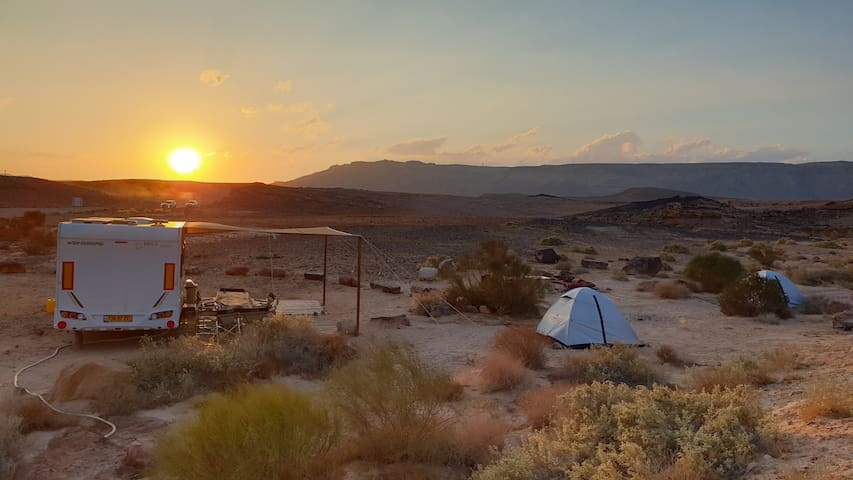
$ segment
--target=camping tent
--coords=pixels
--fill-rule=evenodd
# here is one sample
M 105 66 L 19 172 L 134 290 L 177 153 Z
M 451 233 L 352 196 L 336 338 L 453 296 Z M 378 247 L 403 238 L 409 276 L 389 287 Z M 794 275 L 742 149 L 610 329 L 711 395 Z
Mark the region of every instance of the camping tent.
M 636 334 L 614 304 L 604 295 L 597 291 L 587 287 L 579 287 L 563 293 L 547 311 L 537 327 L 537 332 L 551 337 L 565 346 L 582 346 L 594 344 L 612 344 L 617 343 L 640 344 Z
M 758 272 L 759 277 L 771 280 L 776 280 L 779 284 L 790 308 L 796 307 L 803 303 L 804 299 L 804 295 L 800 291 L 789 279 L 780 273 L 768 270 L 762 270 Z

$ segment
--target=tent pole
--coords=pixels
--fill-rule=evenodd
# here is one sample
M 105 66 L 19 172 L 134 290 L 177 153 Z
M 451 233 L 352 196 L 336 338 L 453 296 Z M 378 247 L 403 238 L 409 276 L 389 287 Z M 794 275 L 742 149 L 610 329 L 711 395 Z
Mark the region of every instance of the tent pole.
M 602 313 L 601 312 L 599 303 L 596 297 L 593 294 L 593 299 L 594 299 L 600 320 L 601 331 L 603 343 L 605 345 L 609 344 L 607 342 L 607 341 L 603 319 Z
M 322 305 L 325 306 L 326 304 L 327 272 L 327 262 L 328 240 L 328 236 L 323 236 L 324 240 L 323 271 L 323 290 Z
M 362 238 L 360 235 L 358 238 L 357 253 L 357 295 L 355 336 L 359 336 L 360 318 L 361 290 L 362 257 Z

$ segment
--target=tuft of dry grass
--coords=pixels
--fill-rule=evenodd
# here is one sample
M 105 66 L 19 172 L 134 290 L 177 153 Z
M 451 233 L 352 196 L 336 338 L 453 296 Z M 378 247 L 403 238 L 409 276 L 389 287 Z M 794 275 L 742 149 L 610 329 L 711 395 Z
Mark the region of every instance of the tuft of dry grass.
M 836 381 L 832 382 L 826 381 L 817 383 L 811 386 L 807 392 L 807 398 L 800 407 L 800 418 L 804 421 L 808 422 L 820 416 L 835 418 L 848 418 L 853 417 L 853 382 L 847 380 L 840 382 Z
M 690 250 L 686 246 L 678 244 L 672 244 L 663 247 L 662 252 L 673 254 L 689 254 Z
M 249 267 L 243 266 L 234 266 L 229 268 L 225 270 L 225 274 L 231 276 L 247 276 L 250 270 Z
M 25 434 L 34 431 L 47 431 L 56 430 L 78 424 L 78 417 L 67 415 L 58 414 L 49 408 L 37 398 L 27 395 L 15 395 L 4 402 L 1 408 L 5 414 L 13 416 L 18 418 L 20 432 Z
M 558 397 L 575 388 L 575 384 L 563 382 L 546 387 L 529 390 L 520 398 L 519 405 L 527 417 L 529 425 L 536 430 L 550 424 L 552 413 Z
M 844 480 L 849 477 L 844 477 L 839 474 L 835 474 L 831 472 L 828 463 L 824 462 L 819 462 L 809 466 L 802 470 L 798 470 L 793 467 L 789 467 L 782 475 L 779 480 Z
M 777 373 L 803 366 L 801 356 L 795 348 L 787 347 L 781 347 L 763 352 L 757 359 L 742 357 L 733 360 L 717 367 L 703 367 L 690 369 L 689 373 L 691 386 L 695 389 L 708 392 L 712 391 L 716 388 L 733 388 L 740 385 L 749 385 L 762 386 L 778 382 Z
M 688 362 L 683 359 L 675 350 L 674 348 L 668 345 L 662 345 L 655 350 L 656 357 L 662 362 L 660 363 L 669 364 L 675 366 L 685 366 Z
M 640 385 L 651 385 L 659 381 L 658 373 L 640 356 L 636 347 L 628 345 L 614 345 L 609 347 L 605 346 L 596 346 L 585 352 L 574 352 L 565 358 L 563 363 L 553 375 L 554 379 L 577 383 L 605 382 L 622 383 L 633 386 Z
M 533 369 L 540 369 L 544 368 L 546 363 L 545 348 L 550 342 L 549 338 L 539 334 L 532 328 L 521 327 L 514 326 L 504 328 L 496 333 L 493 342 L 493 346 L 494 350 L 506 353 L 520 360 L 525 367 Z
M 759 243 L 754 245 L 748 250 L 747 255 L 755 260 L 765 267 L 772 268 L 776 262 L 785 260 L 786 256 L 785 251 L 779 248 L 776 248 L 769 244 Z
M 753 246 L 754 243 L 752 239 L 744 238 L 739 240 L 737 244 L 738 248 L 749 247 Z
M 627 281 L 629 280 L 627 274 L 626 274 L 622 271 L 617 270 L 612 273 L 611 277 L 613 280 L 620 281 Z
M 637 284 L 634 291 L 641 292 L 649 292 L 653 291 L 658 283 L 658 280 L 645 280 L 647 281 L 642 281 Z
M 454 452 L 458 462 L 470 468 L 493 461 L 500 453 L 506 434 L 511 430 L 511 426 L 500 419 L 487 414 L 479 414 L 471 416 L 463 416 L 458 419 L 450 436 L 449 443 Z
M 666 299 L 682 299 L 690 297 L 690 289 L 685 285 L 675 281 L 660 281 L 654 287 L 654 294 L 657 298 Z
M 716 252 L 723 252 L 728 250 L 728 247 L 720 240 L 715 240 L 708 243 L 707 247 L 709 251 Z
M 411 304 L 409 311 L 414 314 L 427 316 L 431 312 L 433 308 L 446 302 L 444 293 L 439 290 L 432 289 L 420 292 L 413 292 Z
M 776 242 L 777 245 L 795 245 L 798 243 L 792 239 L 788 237 L 781 237 L 783 238 L 779 238 Z
M 844 248 L 844 247 L 836 242 L 832 241 L 822 241 L 814 243 L 814 246 L 819 248 L 840 250 Z
M 594 256 L 598 255 L 598 251 L 592 246 L 574 246 L 570 248 L 570 252 L 583 254 L 587 255 Z
M 13 478 L 16 470 L 17 464 L 19 458 L 21 445 L 20 418 L 7 412 L 0 412 L 0 478 Z
M 484 357 L 481 361 L 481 370 L 480 374 L 483 384 L 484 391 L 489 392 L 506 391 L 511 390 L 520 385 L 528 380 L 530 373 L 524 366 L 521 360 L 513 356 L 503 352 L 491 352 Z

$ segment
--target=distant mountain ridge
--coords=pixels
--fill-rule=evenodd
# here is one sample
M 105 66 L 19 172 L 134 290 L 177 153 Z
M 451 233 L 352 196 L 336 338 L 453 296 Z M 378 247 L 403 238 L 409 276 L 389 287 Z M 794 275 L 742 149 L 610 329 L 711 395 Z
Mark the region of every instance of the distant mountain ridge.
M 688 192 L 704 196 L 769 200 L 836 200 L 853 198 L 853 162 L 844 161 L 797 164 L 767 163 L 617 164 L 579 164 L 503 167 L 460 165 L 443 165 L 413 161 L 403 162 L 384 160 L 375 162 L 358 162 L 333 166 L 326 170 L 285 182 L 276 182 L 277 185 L 297 187 L 334 187 L 396 192 L 443 194 L 473 196 L 492 193 L 544 194 L 575 198 L 613 195 L 635 187 L 646 187 Z

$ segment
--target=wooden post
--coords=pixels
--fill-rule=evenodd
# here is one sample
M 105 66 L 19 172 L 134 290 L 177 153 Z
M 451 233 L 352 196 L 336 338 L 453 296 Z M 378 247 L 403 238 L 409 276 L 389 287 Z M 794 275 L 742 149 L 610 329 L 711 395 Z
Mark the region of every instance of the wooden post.
M 360 321 L 361 288 L 362 259 L 362 238 L 361 236 L 358 237 L 357 254 L 357 296 L 355 333 L 355 337 L 359 335 Z
M 323 288 L 322 305 L 325 306 L 326 304 L 326 298 L 327 276 L 327 262 L 328 240 L 328 236 L 324 236 L 324 251 L 323 274 Z

